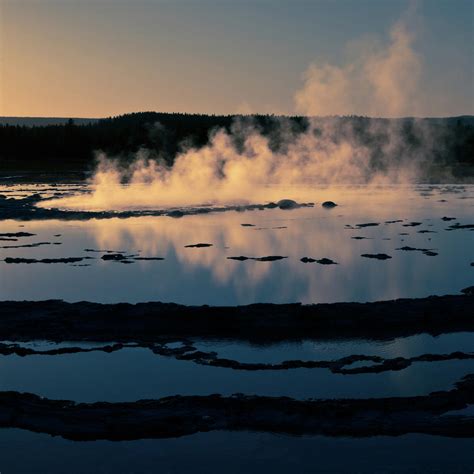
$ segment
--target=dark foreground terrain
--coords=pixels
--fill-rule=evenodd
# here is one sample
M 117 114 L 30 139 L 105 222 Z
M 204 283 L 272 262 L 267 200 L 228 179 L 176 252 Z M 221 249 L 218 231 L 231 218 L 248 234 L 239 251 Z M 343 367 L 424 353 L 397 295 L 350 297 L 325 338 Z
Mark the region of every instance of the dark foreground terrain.
M 321 434 L 335 436 L 356 436 L 399 435 L 411 433 L 433 434 L 460 438 L 474 436 L 474 417 L 443 414 L 450 411 L 462 409 L 474 402 L 474 375 L 468 375 L 451 390 L 433 393 L 426 396 L 356 400 L 346 399 L 300 401 L 285 397 L 272 397 L 235 395 L 231 397 L 222 397 L 218 395 L 202 396 L 177 396 L 154 400 L 144 400 L 128 403 L 77 403 L 61 400 L 49 400 L 35 395 L 12 392 L 0 392 L 0 426 L 26 429 L 76 440 L 96 440 L 101 439 L 118 440 L 175 437 L 216 430 L 246 430 L 298 434 Z
M 377 340 L 421 333 L 435 334 L 474 330 L 474 287 L 463 289 L 463 295 L 456 295 L 366 303 L 309 304 L 259 304 L 237 307 L 187 306 L 155 302 L 136 304 L 67 303 L 57 300 L 30 302 L 0 301 L 0 340 L 0 354 L 24 357 L 41 355 L 46 356 L 96 351 L 115 352 L 127 347 L 144 347 L 161 356 L 235 370 L 282 370 L 319 368 L 343 375 L 405 370 L 410 364 L 473 359 L 474 353 L 459 352 L 390 358 L 375 356 L 352 355 L 335 360 L 311 361 L 292 360 L 274 364 L 243 362 L 221 358 L 214 352 L 204 352 L 193 345 L 195 341 L 216 338 L 264 342 L 278 342 L 294 339 L 340 339 L 345 337 Z M 128 402 L 78 403 L 66 400 L 54 400 L 27 393 L 12 391 L 0 392 L 0 427 L 21 429 L 58 436 L 72 440 L 133 440 L 149 438 L 171 438 L 211 431 L 247 431 L 305 435 L 368 437 L 425 434 L 459 438 L 474 438 L 474 417 L 456 412 L 470 407 L 474 402 L 474 374 L 467 374 L 452 387 L 425 395 L 358 399 L 300 399 L 240 394 L 231 395 L 176 396 Z M 42 350 L 22 345 L 21 341 L 33 340 L 70 341 L 107 341 L 106 345 L 91 347 L 68 346 Z M 353 362 L 366 364 L 351 367 Z
M 309 305 L 293 304 L 258 304 L 236 307 L 186 306 L 176 304 L 155 302 L 134 304 L 104 304 L 87 302 L 69 303 L 58 300 L 32 302 L 0 301 L 0 337 L 5 340 L 47 339 L 57 341 L 73 340 L 146 342 L 161 337 L 215 337 L 248 340 L 284 340 L 294 338 L 386 338 L 420 333 L 439 334 L 445 332 L 474 331 L 474 305 L 473 288 L 463 289 L 464 295 L 433 296 L 419 299 L 405 299 L 368 303 L 342 303 Z

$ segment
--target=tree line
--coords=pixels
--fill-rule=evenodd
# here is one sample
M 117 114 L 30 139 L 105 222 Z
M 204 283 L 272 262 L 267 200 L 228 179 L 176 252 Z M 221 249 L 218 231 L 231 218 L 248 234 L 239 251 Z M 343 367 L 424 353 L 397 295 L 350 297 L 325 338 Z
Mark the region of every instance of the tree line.
M 252 127 L 268 138 L 271 148 L 279 151 L 287 142 L 288 138 L 309 131 L 309 119 L 304 117 L 284 117 L 269 115 L 237 116 L 230 115 L 226 116 L 172 113 L 140 112 L 102 119 L 90 124 L 76 124 L 72 119 L 61 125 L 32 126 L 0 125 L 0 163 L 14 162 L 26 169 L 33 163 L 48 169 L 59 163 L 85 169 L 93 165 L 96 150 L 101 150 L 113 156 L 130 157 L 142 147 L 151 150 L 171 164 L 179 151 L 188 146 L 200 147 L 207 144 L 213 131 L 222 128 L 232 133 L 237 148 L 242 140 L 248 127 Z M 404 150 L 409 150 L 418 156 L 423 153 L 428 139 L 430 144 L 426 158 L 427 162 L 439 166 L 474 166 L 474 117 L 468 116 L 438 119 L 380 119 L 364 117 L 350 116 L 312 119 L 311 133 L 326 130 L 329 123 L 332 139 L 338 141 L 348 137 L 371 150 L 373 163 L 380 167 L 384 166 L 384 146 L 391 138 L 386 130 L 396 129 L 399 137 L 404 142 Z

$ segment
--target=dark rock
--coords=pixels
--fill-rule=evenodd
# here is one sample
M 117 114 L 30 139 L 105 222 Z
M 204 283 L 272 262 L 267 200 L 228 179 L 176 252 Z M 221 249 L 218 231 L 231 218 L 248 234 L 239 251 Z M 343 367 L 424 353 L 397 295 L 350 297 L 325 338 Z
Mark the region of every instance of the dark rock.
M 321 206 L 326 209 L 331 209 L 339 205 L 337 205 L 337 204 L 332 201 L 326 201 L 322 203 Z
M 360 256 L 367 258 L 373 259 L 384 260 L 391 259 L 392 257 L 386 254 L 382 253 L 377 253 L 379 254 L 363 254 Z
M 178 210 L 174 210 L 169 212 L 166 214 L 168 217 L 176 218 L 180 218 L 184 216 L 184 213 L 182 211 Z
M 125 260 L 128 258 L 126 256 L 120 253 L 107 253 L 109 254 L 102 255 L 101 258 L 102 260 L 107 261 L 120 261 Z
M 9 245 L 0 247 L 0 248 L 7 249 L 26 248 L 33 248 L 42 246 L 47 245 L 53 245 L 53 243 L 49 242 L 37 242 L 37 243 L 18 245 Z M 61 245 L 61 243 L 54 243 L 54 245 Z
M 193 244 L 185 245 L 185 248 L 202 248 L 209 247 L 213 246 L 213 244 L 207 243 L 196 243 L 198 244 Z
M 277 205 L 280 209 L 285 210 L 295 209 L 295 208 L 299 207 L 299 205 L 296 201 L 289 199 L 284 199 L 277 202 Z
M 449 227 L 450 230 L 467 229 L 474 229 L 474 224 L 466 224 L 462 225 L 458 223 L 455 224 L 450 226 Z
M 288 258 L 285 256 L 265 256 L 263 257 L 256 257 L 252 258 L 252 260 L 264 262 L 268 262 L 275 261 Z
M 42 263 L 46 264 L 63 263 L 77 263 L 85 259 L 81 257 L 51 258 L 38 259 L 30 258 L 18 258 L 8 257 L 4 259 L 4 263 L 11 264 L 23 264 L 21 263 L 27 264 Z
M 389 338 L 424 333 L 436 335 L 446 332 L 474 331 L 474 298 L 458 295 L 365 303 L 342 303 L 309 305 L 293 304 L 259 304 L 233 307 L 187 306 L 169 303 L 105 304 L 87 302 L 71 303 L 56 300 L 44 301 L 0 301 L 0 335 L 2 340 L 33 339 L 108 341 L 139 342 L 154 341 L 158 337 L 188 338 L 211 337 L 250 340 L 283 340 L 302 337 L 316 339 L 339 338 Z
M 28 237 L 35 236 L 36 234 L 25 232 L 18 232 L 14 233 L 0 233 L 0 237 L 14 237 L 18 238 L 23 237 Z
M 461 290 L 461 292 L 467 295 L 474 295 L 474 286 L 469 286 L 471 287 L 467 287 Z
M 317 263 L 323 265 L 331 265 L 336 264 L 338 263 L 330 259 L 326 258 L 321 258 L 323 259 L 316 260 Z
M 364 223 L 360 224 L 356 224 L 357 229 L 358 228 L 362 228 L 369 227 L 379 226 L 379 223 Z
M 417 251 L 421 252 L 425 255 L 430 256 L 436 256 L 439 254 L 431 249 L 418 248 L 414 248 L 409 246 L 403 246 L 405 247 L 398 248 L 395 250 L 408 251 Z
M 133 402 L 115 402 L 77 403 L 67 400 L 52 400 L 33 394 L 10 391 L 0 393 L 0 425 L 4 428 L 18 428 L 77 441 L 110 440 L 114 441 L 153 438 L 173 438 L 208 431 L 250 431 L 302 435 L 316 435 L 354 437 L 385 436 L 399 436 L 413 433 L 458 438 L 472 438 L 474 430 L 474 417 L 449 415 L 449 412 L 462 409 L 474 403 L 474 377 L 471 373 L 462 379 L 451 389 L 418 396 L 363 399 L 301 400 L 283 397 L 237 394 L 227 397 L 218 395 L 184 396 L 177 395 L 154 400 L 141 400 Z

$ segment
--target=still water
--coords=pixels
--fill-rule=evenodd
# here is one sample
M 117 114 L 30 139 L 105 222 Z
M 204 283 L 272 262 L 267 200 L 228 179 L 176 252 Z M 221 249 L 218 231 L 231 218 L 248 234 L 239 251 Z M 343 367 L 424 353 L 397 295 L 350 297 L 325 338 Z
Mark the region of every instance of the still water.
M 407 188 L 341 188 L 326 190 L 282 190 L 282 196 L 314 198 L 315 206 L 290 210 L 270 209 L 240 212 L 233 211 L 185 216 L 179 219 L 162 216 L 145 216 L 77 221 L 25 221 L 8 220 L 0 222 L 0 233 L 28 232 L 36 235 L 0 242 L 0 300 L 35 300 L 57 298 L 72 301 L 85 300 L 103 302 L 167 301 L 188 304 L 233 305 L 261 302 L 304 302 L 366 301 L 458 293 L 461 289 L 474 283 L 474 232 L 469 228 L 452 229 L 453 225 L 474 224 L 474 186 L 419 186 Z M 34 258 L 88 257 L 83 261 L 72 264 L 57 263 L 9 264 L 3 260 L 9 257 Z M 101 259 L 105 252 L 90 252 L 85 249 L 117 252 L 132 256 L 130 264 Z M 21 188 L 3 187 L 0 192 L 10 196 L 22 196 L 38 189 L 29 187 Z M 227 259 L 234 256 L 260 257 L 279 256 L 288 258 L 268 262 L 252 260 L 238 261 Z M 300 262 L 303 257 L 332 259 L 337 265 Z M 321 208 L 321 201 L 331 198 L 340 205 L 332 209 Z M 385 253 L 393 258 L 385 260 L 366 258 L 360 255 Z M 164 260 L 134 260 L 134 256 L 163 258 Z M 212 244 L 206 247 L 186 247 L 198 243 Z M 397 250 L 407 246 L 415 250 Z M 52 191 L 45 187 L 45 197 Z M 31 248 L 22 245 L 42 244 Z M 84 192 L 73 188 L 70 193 Z M 428 256 L 423 250 L 437 254 Z
M 227 472 L 231 474 L 272 472 L 276 474 L 292 472 L 304 474 L 347 474 L 351 473 L 366 474 L 398 474 L 402 472 L 408 474 L 463 474 L 471 471 L 474 461 L 471 439 L 453 439 L 422 435 L 408 435 L 397 437 L 378 437 L 365 439 L 331 438 L 320 436 L 293 437 L 262 433 L 234 432 L 222 432 L 200 433 L 182 438 L 158 440 L 147 440 L 120 442 L 99 441 L 93 443 L 68 441 L 60 438 L 18 430 L 0 430 L 0 443 L 2 447 L 2 470 L 24 474 L 37 472 L 55 474 L 64 473 L 64 465 L 71 474 L 82 474 L 92 472 L 102 474 L 118 472 L 149 474 L 160 472 L 172 474 L 185 473 L 210 474 Z
M 48 356 L 36 355 L 21 357 L 14 355 L 0 357 L 0 390 L 27 392 L 54 399 L 66 399 L 84 402 L 107 401 L 116 402 L 158 398 L 176 395 L 208 395 L 217 393 L 227 396 L 238 393 L 272 396 L 287 396 L 298 399 L 317 398 L 374 398 L 381 397 L 426 395 L 434 391 L 449 389 L 466 374 L 474 373 L 474 360 L 454 360 L 439 362 L 418 362 L 400 371 L 389 371 L 378 374 L 360 374 L 352 375 L 334 374 L 326 369 L 299 369 L 268 371 L 246 371 L 200 365 L 193 362 L 155 355 L 147 349 L 133 348 L 111 353 L 98 352 Z M 285 347 L 274 348 L 284 354 Z
M 474 231 L 453 226 L 474 224 L 474 186 L 417 186 L 413 187 L 303 188 L 272 190 L 272 194 L 316 205 L 291 210 L 271 209 L 186 215 L 181 218 L 137 215 L 124 219 L 0 221 L 0 300 L 41 300 L 55 298 L 71 301 L 126 302 L 163 301 L 189 304 L 234 305 L 261 302 L 304 302 L 369 301 L 436 294 L 455 294 L 474 283 Z M 47 473 L 71 472 L 202 473 L 240 472 L 363 473 L 471 473 L 474 462 L 472 440 L 416 435 L 359 439 L 316 436 L 292 437 L 266 433 L 214 432 L 161 440 L 75 442 L 15 429 L 0 429 L 0 472 Z M 49 398 L 82 401 L 128 401 L 172 395 L 251 394 L 308 398 L 359 398 L 422 395 L 438 390 L 448 390 L 463 376 L 474 371 L 474 360 L 418 362 L 405 369 L 374 374 L 335 375 L 326 369 L 300 369 L 269 371 L 245 371 L 207 366 L 154 354 L 145 348 L 128 348 L 112 353 L 96 352 L 61 355 L 0 356 L 0 389 L 32 392 Z M 448 353 L 456 351 L 473 352 L 473 333 L 454 333 L 435 337 L 424 334 L 385 341 L 302 341 L 268 346 L 220 340 L 192 341 L 197 350 L 214 351 L 221 357 L 244 362 L 277 363 L 286 360 L 331 360 L 355 354 L 376 355 L 389 358 Z M 39 192 L 45 198 L 88 193 L 87 185 L 22 185 L 0 187 L 0 194 L 17 199 Z M 21 344 L 39 351 L 70 346 L 92 348 L 103 344 L 31 341 Z M 74 263 L 7 263 L 9 258 L 56 259 L 71 257 L 84 259 Z M 275 256 L 288 257 L 276 261 L 230 260 L 236 256 L 256 257 Z M 338 264 L 302 263 L 303 258 L 330 259 Z M 129 263 L 101 258 L 112 253 L 121 253 Z M 382 260 L 366 258 L 361 254 L 383 254 L 393 257 Z M 337 207 L 325 210 L 320 204 L 327 199 L 338 203 Z M 135 257 L 158 257 L 164 260 L 140 260 Z M 34 235 L 12 236 L 20 231 Z M 201 242 L 209 246 L 187 247 Z M 397 250 L 407 246 L 416 250 Z M 472 405 L 465 409 L 471 415 Z
M 66 465 L 68 473 L 75 474 L 97 473 L 106 474 L 122 472 L 140 474 L 153 474 L 157 472 L 172 474 L 190 473 L 209 474 L 271 473 L 280 474 L 292 472 L 300 474 L 428 474 L 463 474 L 471 472 L 474 461 L 474 453 L 471 439 L 454 439 L 414 434 L 396 437 L 352 438 L 332 438 L 320 436 L 291 437 L 266 433 L 232 432 L 220 432 L 200 433 L 182 438 L 113 442 L 107 441 L 85 442 L 75 442 L 56 437 L 13 429 L 2 429 L 0 433 L 0 444 L 2 448 L 1 467 L 3 471 L 19 474 L 36 473 L 63 474 Z

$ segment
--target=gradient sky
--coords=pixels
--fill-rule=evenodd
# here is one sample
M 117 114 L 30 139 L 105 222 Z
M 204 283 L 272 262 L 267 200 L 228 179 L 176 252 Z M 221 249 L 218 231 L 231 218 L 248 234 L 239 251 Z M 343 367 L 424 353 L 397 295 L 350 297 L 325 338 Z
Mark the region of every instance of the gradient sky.
M 43 116 L 98 117 L 145 110 L 214 113 L 258 112 L 291 114 L 295 112 L 294 94 L 303 84 L 303 74 L 312 62 L 327 62 L 340 66 L 349 60 L 355 46 L 372 41 L 386 42 L 391 27 L 404 15 L 416 13 L 410 20 L 416 31 L 414 47 L 423 59 L 422 91 L 420 95 L 421 115 L 432 116 L 474 114 L 473 50 L 474 40 L 474 0 L 424 0 L 411 5 L 405 0 L 167 0 L 0 0 L 0 116 Z

